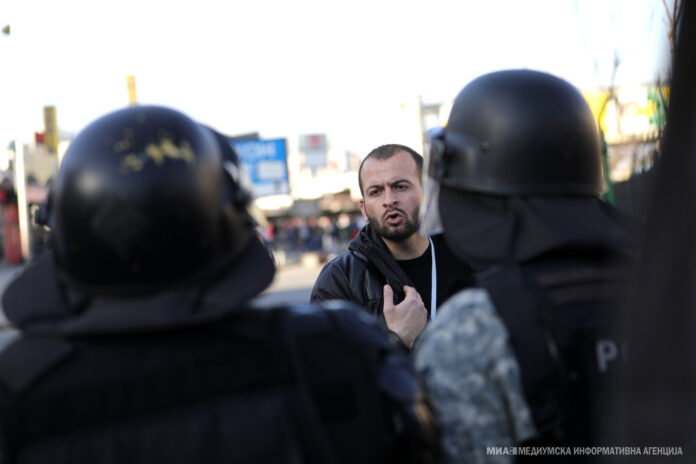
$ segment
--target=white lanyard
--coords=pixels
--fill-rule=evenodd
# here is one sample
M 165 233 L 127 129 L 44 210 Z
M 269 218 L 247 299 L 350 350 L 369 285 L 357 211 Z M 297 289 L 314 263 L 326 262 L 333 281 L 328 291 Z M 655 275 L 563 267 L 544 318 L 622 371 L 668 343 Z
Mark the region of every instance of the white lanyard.
M 431 319 L 434 319 L 436 315 L 437 291 L 437 274 L 435 253 L 434 246 L 432 239 L 428 236 L 430 242 L 432 262 L 432 270 L 431 293 L 431 303 L 430 307 L 431 311 Z

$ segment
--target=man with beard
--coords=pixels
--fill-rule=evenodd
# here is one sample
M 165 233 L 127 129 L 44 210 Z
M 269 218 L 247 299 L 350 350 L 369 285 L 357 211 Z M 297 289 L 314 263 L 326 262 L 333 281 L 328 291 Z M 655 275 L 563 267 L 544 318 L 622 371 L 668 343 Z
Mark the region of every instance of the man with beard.
M 311 294 L 311 302 L 339 299 L 352 301 L 380 318 L 389 330 L 398 337 L 393 339 L 410 348 L 428 320 L 435 318 L 437 306 L 457 291 L 474 284 L 470 267 L 454 257 L 441 235 L 424 236 L 418 235 L 420 202 L 422 197 L 421 180 L 423 158 L 411 148 L 397 144 L 387 144 L 375 148 L 362 161 L 358 174 L 361 193 L 360 207 L 363 215 L 368 222 L 349 246 L 349 250 L 326 265 L 318 277 Z

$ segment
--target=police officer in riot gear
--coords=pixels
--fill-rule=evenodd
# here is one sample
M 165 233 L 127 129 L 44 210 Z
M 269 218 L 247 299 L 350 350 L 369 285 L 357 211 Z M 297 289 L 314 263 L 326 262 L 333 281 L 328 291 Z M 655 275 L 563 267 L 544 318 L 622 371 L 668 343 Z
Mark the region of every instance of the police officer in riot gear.
M 442 413 L 444 447 L 448 463 L 488 460 L 486 446 L 514 446 L 522 443 L 551 444 L 592 444 L 593 425 L 613 411 L 601 400 L 621 363 L 622 340 L 615 319 L 629 274 L 633 253 L 633 235 L 624 219 L 598 196 L 604 187 L 598 131 L 589 106 L 574 86 L 554 76 L 529 70 L 507 70 L 480 76 L 464 88 L 456 98 L 446 127 L 433 132 L 425 177 L 422 226 L 425 233 L 442 228 L 448 244 L 461 259 L 487 269 L 478 276 L 478 289 L 462 291 L 447 301 L 436 321 L 426 329 L 417 348 L 416 365 Z
M 255 234 L 246 209 L 250 194 L 241 186 L 236 155 L 225 138 L 172 109 L 145 106 L 120 110 L 96 120 L 76 137 L 65 155 L 47 210 L 53 249 L 15 279 L 3 296 L 4 311 L 21 335 L 0 353 L 0 459 L 3 463 L 222 462 L 331 463 L 420 462 L 420 415 L 415 415 L 416 386 L 408 360 L 393 350 L 382 329 L 366 316 L 348 305 L 338 305 L 329 310 L 316 306 L 260 308 L 247 301 L 269 286 L 274 274 L 273 262 Z

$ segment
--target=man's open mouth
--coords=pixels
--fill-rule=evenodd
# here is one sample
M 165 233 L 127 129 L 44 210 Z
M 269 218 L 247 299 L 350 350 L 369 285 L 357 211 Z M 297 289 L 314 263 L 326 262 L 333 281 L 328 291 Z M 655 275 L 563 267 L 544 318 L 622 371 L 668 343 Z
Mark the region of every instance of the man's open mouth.
M 388 212 L 385 216 L 385 221 L 390 224 L 396 224 L 400 222 L 402 220 L 403 216 L 400 212 L 396 211 Z

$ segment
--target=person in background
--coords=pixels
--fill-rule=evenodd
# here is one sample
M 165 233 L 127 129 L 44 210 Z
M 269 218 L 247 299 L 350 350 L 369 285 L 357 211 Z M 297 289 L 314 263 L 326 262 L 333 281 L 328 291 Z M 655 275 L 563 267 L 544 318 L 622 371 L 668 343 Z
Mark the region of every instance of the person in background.
M 425 329 L 416 348 L 414 363 L 437 407 L 442 421 L 445 463 L 480 462 L 510 458 L 487 454 L 487 447 L 513 446 L 522 444 L 586 446 L 595 443 L 594 428 L 616 412 L 603 400 L 623 364 L 624 344 L 617 322 L 634 257 L 635 244 L 631 227 L 617 211 L 598 197 L 604 188 L 598 131 L 591 110 L 579 92 L 570 84 L 549 74 L 528 70 L 509 70 L 483 75 L 466 86 L 456 98 L 446 127 L 433 133 L 426 175 L 422 225 L 424 231 L 443 228 L 446 241 L 459 258 L 487 269 L 477 276 L 477 287 L 457 293 L 441 307 L 439 317 Z
M 438 306 L 454 293 L 473 284 L 473 275 L 467 263 L 456 259 L 441 235 L 424 236 L 418 235 L 423 158 L 408 146 L 396 144 L 378 146 L 368 154 L 361 163 L 358 174 L 360 188 L 363 197 L 360 201 L 361 214 L 368 222 L 350 243 L 348 251 L 328 263 L 319 274 L 311 293 L 311 301 L 316 302 L 336 299 L 352 301 L 380 319 L 392 333 L 395 341 L 410 349 L 428 320 L 436 316 Z
M 249 300 L 269 286 L 276 271 L 247 211 L 250 195 L 240 181 L 237 155 L 224 137 L 172 109 L 140 105 L 105 115 L 86 127 L 73 141 L 64 157 L 46 214 L 53 248 L 24 270 L 8 287 L 1 302 L 8 319 L 21 333 L 0 351 L 0 460 L 4 463 L 359 463 L 423 462 L 422 434 L 427 416 L 419 405 L 416 381 L 410 360 L 394 349 L 381 327 L 346 303 L 333 305 L 330 310 L 315 305 L 260 307 Z

